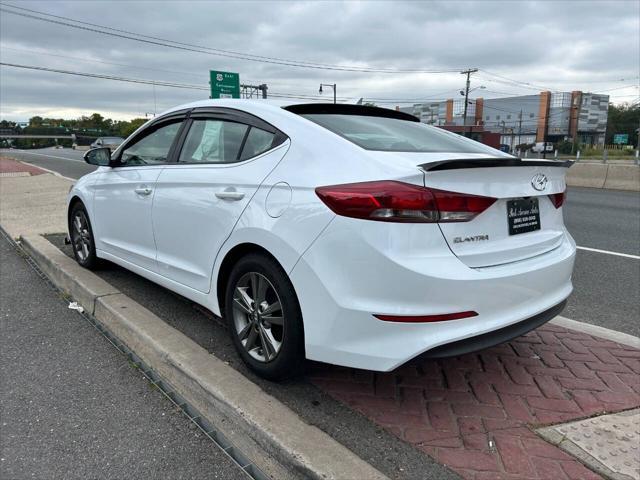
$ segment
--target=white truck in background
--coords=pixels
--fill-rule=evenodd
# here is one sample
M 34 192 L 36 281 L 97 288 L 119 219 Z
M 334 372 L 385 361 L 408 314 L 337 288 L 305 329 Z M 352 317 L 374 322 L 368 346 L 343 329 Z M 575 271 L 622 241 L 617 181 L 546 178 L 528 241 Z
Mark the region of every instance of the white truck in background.
M 554 146 L 552 142 L 536 142 L 535 144 L 531 149 L 532 152 L 540 153 L 545 152 L 553 152 L 554 150 Z

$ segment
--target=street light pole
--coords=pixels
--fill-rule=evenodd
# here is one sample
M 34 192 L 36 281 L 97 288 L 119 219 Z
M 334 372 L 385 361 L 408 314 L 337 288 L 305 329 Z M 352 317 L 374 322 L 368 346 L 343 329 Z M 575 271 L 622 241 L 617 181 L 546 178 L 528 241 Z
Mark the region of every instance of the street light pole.
M 321 83 L 319 89 L 319 93 L 322 94 L 323 92 L 322 86 L 328 86 L 332 88 L 333 90 L 333 103 L 335 104 L 337 103 L 336 100 L 337 84 L 336 83 L 332 84 L 325 84 Z
M 470 87 L 470 75 L 478 71 L 477 67 L 474 69 L 470 69 L 460 72 L 462 74 L 466 74 L 466 79 L 465 100 L 463 116 L 463 136 L 467 137 L 466 125 L 468 106 L 468 99 Z
M 522 108 L 519 113 L 519 118 L 518 137 L 518 147 L 521 143 L 521 139 L 522 123 L 522 115 L 523 113 Z

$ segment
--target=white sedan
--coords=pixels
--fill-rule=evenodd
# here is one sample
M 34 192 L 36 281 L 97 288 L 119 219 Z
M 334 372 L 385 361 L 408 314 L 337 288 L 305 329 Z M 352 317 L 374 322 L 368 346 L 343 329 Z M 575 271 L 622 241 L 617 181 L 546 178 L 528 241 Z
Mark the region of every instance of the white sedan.
M 92 269 L 105 258 L 184 296 L 225 318 L 240 356 L 258 374 L 275 380 L 298 373 L 306 359 L 387 372 L 421 354 L 435 358 L 462 354 L 504 342 L 541 325 L 559 313 L 572 290 L 571 279 L 576 245 L 564 226 L 562 212 L 568 163 L 543 160 L 522 160 L 444 130 L 422 124 L 410 114 L 367 106 L 322 104 L 277 105 L 266 101 L 208 100 L 173 108 L 142 126 L 112 154 L 103 147 L 86 152 L 85 160 L 101 167 L 78 181 L 68 196 L 69 235 L 78 263 Z

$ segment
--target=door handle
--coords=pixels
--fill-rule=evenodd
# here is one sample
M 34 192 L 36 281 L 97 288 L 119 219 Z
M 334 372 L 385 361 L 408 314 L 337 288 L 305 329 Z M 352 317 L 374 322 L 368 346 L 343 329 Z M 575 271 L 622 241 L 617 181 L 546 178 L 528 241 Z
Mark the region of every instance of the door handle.
M 134 189 L 135 193 L 139 195 L 146 196 L 150 195 L 152 193 L 152 189 L 148 187 L 140 187 Z
M 233 188 L 228 188 L 223 191 L 214 193 L 216 197 L 225 200 L 229 200 L 236 201 L 240 200 L 244 198 L 245 194 L 236 190 Z

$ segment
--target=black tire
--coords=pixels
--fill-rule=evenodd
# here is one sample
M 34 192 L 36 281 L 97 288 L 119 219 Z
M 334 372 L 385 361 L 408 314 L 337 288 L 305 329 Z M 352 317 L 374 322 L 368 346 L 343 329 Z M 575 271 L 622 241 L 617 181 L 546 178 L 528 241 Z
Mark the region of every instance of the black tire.
M 292 284 L 281 266 L 269 256 L 258 253 L 252 253 L 240 259 L 232 269 L 227 283 L 225 297 L 225 316 L 233 343 L 238 353 L 247 366 L 261 377 L 276 381 L 297 376 L 303 372 L 305 361 L 303 324 L 299 303 Z M 260 299 L 261 295 L 255 295 L 252 287 L 255 277 L 260 282 L 269 281 L 264 294 L 265 300 L 253 311 L 258 313 L 264 308 L 263 312 L 258 315 L 245 310 L 247 301 L 236 304 L 235 299 L 243 297 L 237 289 L 243 289 L 246 294 Z M 265 341 L 272 347 L 277 344 L 280 338 L 279 351 L 271 358 L 267 358 L 273 353 L 263 347 Z M 281 308 L 269 314 L 269 310 L 275 308 L 278 299 Z M 250 330 L 242 340 L 240 336 L 245 328 Z M 245 347 L 253 335 L 254 339 L 252 344 Z M 281 318 L 282 325 L 275 323 L 277 318 Z M 264 283 L 259 283 L 258 291 L 263 288 Z M 262 335 L 266 335 L 270 336 L 263 341 Z M 261 330 L 261 326 L 270 328 Z
M 69 236 L 74 256 L 78 264 L 88 269 L 94 270 L 100 267 L 100 261 L 96 256 L 95 243 L 92 228 L 88 215 L 84 206 L 81 202 L 76 202 L 72 208 L 69 217 Z M 75 225 L 79 218 L 81 223 L 80 228 Z

